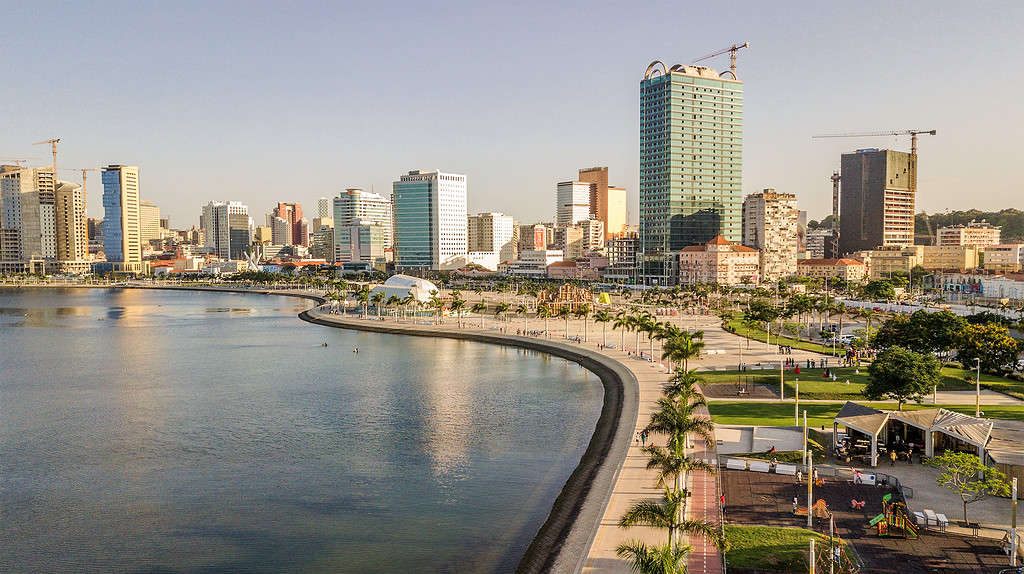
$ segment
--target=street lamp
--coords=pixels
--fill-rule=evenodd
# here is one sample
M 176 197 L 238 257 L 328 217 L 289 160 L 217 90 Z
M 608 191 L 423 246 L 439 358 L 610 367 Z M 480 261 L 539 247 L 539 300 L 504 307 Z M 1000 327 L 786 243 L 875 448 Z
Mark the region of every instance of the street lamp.
M 977 371 L 976 378 L 976 412 L 975 416 L 980 418 L 980 357 L 975 357 Z

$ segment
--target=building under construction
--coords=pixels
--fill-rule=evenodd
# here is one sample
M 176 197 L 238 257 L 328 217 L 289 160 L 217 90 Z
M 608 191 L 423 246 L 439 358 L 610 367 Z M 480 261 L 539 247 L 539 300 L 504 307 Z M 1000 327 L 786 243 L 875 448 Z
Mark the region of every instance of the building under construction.
M 916 163 L 913 155 L 901 151 L 873 149 L 862 149 L 853 153 L 843 154 L 841 162 L 841 196 L 839 250 L 843 254 L 883 247 L 904 247 L 914 244 L 914 223 L 916 180 Z

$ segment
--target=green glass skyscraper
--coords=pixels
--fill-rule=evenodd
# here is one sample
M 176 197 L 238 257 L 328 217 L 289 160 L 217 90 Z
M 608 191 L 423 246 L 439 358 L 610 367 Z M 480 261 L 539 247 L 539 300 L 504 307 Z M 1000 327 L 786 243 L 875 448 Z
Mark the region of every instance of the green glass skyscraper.
M 742 240 L 742 121 L 743 85 L 729 70 L 721 74 L 708 67 L 675 65 L 667 69 L 663 63 L 657 61 L 649 65 L 640 84 L 640 276 L 646 284 L 668 285 L 677 283 L 677 252 L 686 246 L 705 244 L 719 234 L 732 243 Z

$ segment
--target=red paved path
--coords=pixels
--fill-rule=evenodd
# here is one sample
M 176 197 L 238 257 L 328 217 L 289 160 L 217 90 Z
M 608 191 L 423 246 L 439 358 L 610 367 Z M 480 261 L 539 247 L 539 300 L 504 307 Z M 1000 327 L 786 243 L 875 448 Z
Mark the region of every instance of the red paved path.
M 697 471 L 688 477 L 691 496 L 688 501 L 687 510 L 687 517 L 691 519 L 702 519 L 720 526 L 721 520 L 719 492 L 715 475 Z M 695 548 L 688 559 L 688 571 L 693 574 L 722 574 L 722 555 L 714 546 L 701 537 L 691 537 L 689 543 Z M 705 459 L 714 464 L 715 450 L 713 445 L 709 450 L 702 441 L 696 441 L 692 456 Z M 700 412 L 703 416 L 710 416 L 705 407 L 701 407 Z

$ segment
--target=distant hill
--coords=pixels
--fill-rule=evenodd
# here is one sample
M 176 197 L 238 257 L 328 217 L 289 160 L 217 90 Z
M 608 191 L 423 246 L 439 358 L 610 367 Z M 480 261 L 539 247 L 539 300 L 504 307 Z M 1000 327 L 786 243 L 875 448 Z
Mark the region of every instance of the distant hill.
M 938 228 L 951 225 L 966 224 L 973 220 L 984 220 L 993 225 L 1001 227 L 1001 241 L 1005 243 L 1014 242 L 1024 242 L 1024 211 L 1012 208 L 1008 208 L 997 212 L 989 212 L 977 210 L 953 211 L 945 213 L 927 214 L 922 212 L 915 215 L 915 228 L 916 244 L 928 244 L 933 243 L 935 232 Z M 929 221 L 931 228 L 929 232 Z

